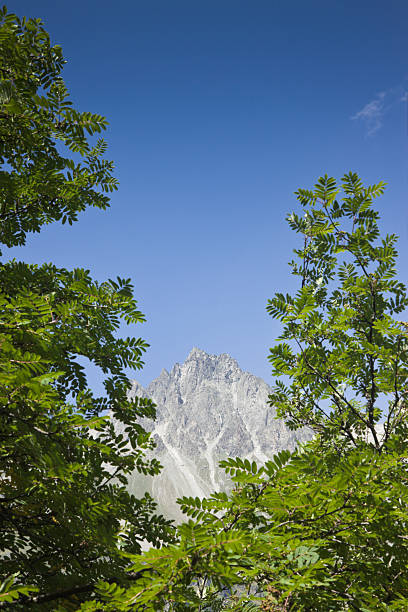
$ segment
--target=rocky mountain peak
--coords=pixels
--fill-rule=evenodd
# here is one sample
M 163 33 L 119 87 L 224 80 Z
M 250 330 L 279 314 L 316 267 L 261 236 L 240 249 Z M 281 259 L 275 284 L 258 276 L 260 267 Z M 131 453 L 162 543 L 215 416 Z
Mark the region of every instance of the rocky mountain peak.
M 277 420 L 274 409 L 267 404 L 271 389 L 262 379 L 241 370 L 236 360 L 227 354 L 211 355 L 196 347 L 191 350 L 184 364 L 175 364 L 171 371 L 162 370 L 161 374 L 144 389 L 135 380 L 130 391 L 130 396 L 148 396 L 157 404 L 157 421 L 144 421 L 144 426 L 151 431 L 157 445 L 154 454 L 164 466 L 162 473 L 153 479 L 146 479 L 135 473 L 130 484 L 139 493 L 143 487 L 147 488 L 159 502 L 162 511 L 178 519 L 182 518 L 174 499 L 183 495 L 206 496 L 212 491 L 229 488 L 230 483 L 225 474 L 217 465 L 220 460 L 229 456 L 247 458 L 252 461 L 263 462 L 283 448 L 293 449 L 298 441 L 310 438 L 310 431 L 291 432 L 281 420 Z

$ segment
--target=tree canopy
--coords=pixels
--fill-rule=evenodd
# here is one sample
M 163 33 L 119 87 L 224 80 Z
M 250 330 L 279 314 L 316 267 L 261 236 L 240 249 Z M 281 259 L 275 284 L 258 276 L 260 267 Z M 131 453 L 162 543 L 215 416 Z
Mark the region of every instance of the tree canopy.
M 121 322 L 131 325 L 145 321 L 134 300 L 130 278 L 96 282 L 85 269 L 66 270 L 49 263 L 37 266 L 3 258 L 0 264 L 0 549 L 0 575 L 3 581 L 0 590 L 0 604 L 19 609 L 74 610 L 93 592 L 95 582 L 102 579 L 126 585 L 136 577 L 125 571 L 129 563 L 126 554 L 140 552 L 143 540 L 157 546 L 171 538 L 170 522 L 154 514 L 155 504 L 148 494 L 138 500 L 126 490 L 127 475 L 135 469 L 152 475 L 161 467 L 155 459 L 146 460 L 144 451 L 153 447 L 148 435 L 138 422 L 141 416 L 154 416 L 154 406 L 149 399 L 128 400 L 126 368 L 140 368 L 147 344 L 140 338 L 120 337 L 117 332 Z M 92 135 L 106 129 L 106 120 L 102 116 L 74 110 L 61 75 L 64 61 L 60 46 L 53 46 L 40 20 L 20 19 L 3 8 L 0 13 L 0 242 L 7 247 L 24 245 L 29 234 L 54 221 L 73 223 L 89 205 L 104 209 L 109 206 L 109 192 L 117 188 L 117 181 L 112 175 L 113 163 L 102 158 L 107 148 L 103 139 L 92 143 Z M 104 375 L 105 395 L 97 398 L 88 386 L 86 371 L 80 360 L 85 358 L 100 368 Z M 126 440 L 115 429 L 111 416 L 125 427 Z

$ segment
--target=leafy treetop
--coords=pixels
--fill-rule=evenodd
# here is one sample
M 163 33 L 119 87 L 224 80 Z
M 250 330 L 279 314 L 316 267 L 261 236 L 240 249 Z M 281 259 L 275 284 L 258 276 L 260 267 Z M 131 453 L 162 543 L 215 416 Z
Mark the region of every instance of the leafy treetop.
M 43 224 L 59 220 L 70 223 L 75 221 L 79 212 L 92 205 L 105 210 L 109 205 L 108 194 L 117 188 L 117 181 L 112 175 L 113 163 L 101 158 L 107 149 L 104 141 L 100 139 L 93 147 L 86 136 L 103 131 L 107 125 L 106 119 L 100 115 L 74 110 L 61 74 L 64 61 L 61 48 L 56 45 L 52 46 L 48 35 L 39 19 L 20 19 L 3 7 L 0 11 L 0 163 L 3 167 L 0 171 L 0 242 L 8 247 L 25 244 L 27 232 L 38 232 Z M 68 157 L 63 153 L 74 154 Z
M 408 348 L 406 324 L 394 318 L 406 309 L 408 302 L 405 286 L 396 279 L 396 237 L 393 233 L 381 239 L 378 226 L 379 214 L 373 207 L 373 200 L 384 192 L 384 182 L 366 188 L 354 172 L 343 176 L 341 186 L 327 176 L 320 178 L 314 190 L 299 189 L 297 196 L 305 211 L 303 215 L 293 213 L 287 217 L 291 228 L 303 237 L 303 247 L 295 251 L 298 259 L 291 262 L 292 272 L 301 278 L 301 287 L 295 296 L 276 294 L 267 307 L 268 312 L 285 325 L 280 340 L 269 352 L 274 375 L 290 377 L 290 386 L 279 379 L 269 400 L 291 427 L 309 426 L 326 437 L 340 436 L 355 444 L 358 438 L 368 436 L 378 451 L 387 445 L 390 437 L 405 420 L 407 407 Z M 343 198 L 338 197 L 343 189 Z

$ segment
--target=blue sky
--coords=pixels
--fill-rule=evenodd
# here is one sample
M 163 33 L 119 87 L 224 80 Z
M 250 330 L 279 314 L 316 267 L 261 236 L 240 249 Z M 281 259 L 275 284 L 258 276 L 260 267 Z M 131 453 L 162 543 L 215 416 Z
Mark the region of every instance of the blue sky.
M 194 345 L 212 353 L 230 353 L 242 367 L 272 382 L 267 354 L 281 328 L 265 312 L 266 301 L 277 291 L 291 291 L 297 287 L 287 265 L 298 242 L 285 223 L 285 215 L 298 207 L 293 192 L 299 187 L 311 187 L 322 173 L 340 177 L 350 170 L 357 171 L 367 183 L 385 180 L 389 189 L 380 201 L 383 231 L 399 233 L 399 277 L 407 283 L 408 229 L 408 102 L 403 100 L 408 87 L 407 41 L 408 5 L 404 0 L 383 2 L 243 0 L 189 0 L 81 1 L 17 0 L 7 6 L 20 16 L 41 17 L 54 42 L 61 45 L 68 62 L 63 74 L 77 109 L 105 114 L 110 124 L 106 136 L 109 158 L 115 161 L 120 187 L 108 212 L 87 211 L 73 228 L 54 225 L 29 239 L 25 249 L 13 249 L 10 255 L 32 262 L 52 261 L 63 267 L 87 267 L 97 279 L 120 276 L 132 277 L 138 302 L 148 321 L 130 332 L 150 342 L 144 370 L 134 375 L 143 385 L 185 357 Z

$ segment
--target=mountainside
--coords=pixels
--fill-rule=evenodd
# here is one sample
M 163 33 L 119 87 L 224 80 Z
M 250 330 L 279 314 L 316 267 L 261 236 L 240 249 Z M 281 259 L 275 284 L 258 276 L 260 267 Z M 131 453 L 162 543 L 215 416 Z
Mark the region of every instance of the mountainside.
M 266 404 L 271 389 L 262 379 L 241 370 L 235 360 L 226 354 L 218 356 L 210 355 L 195 347 L 182 365 L 176 364 L 169 374 L 165 369 L 145 390 L 135 380 L 129 395 L 152 398 L 157 405 L 157 421 L 145 420 L 142 424 L 152 433 L 157 445 L 154 454 L 164 466 L 161 474 L 154 478 L 134 474 L 131 478 L 129 484 L 131 490 L 138 493 L 147 489 L 158 502 L 160 511 L 179 521 L 182 515 L 175 501 L 177 497 L 185 495 L 203 497 L 215 490 L 228 489 L 230 483 L 224 472 L 217 465 L 222 458 L 237 456 L 262 463 L 282 448 L 293 449 L 298 440 L 310 439 L 310 432 L 304 430 L 291 433 L 281 420 L 275 420 L 275 410 Z

